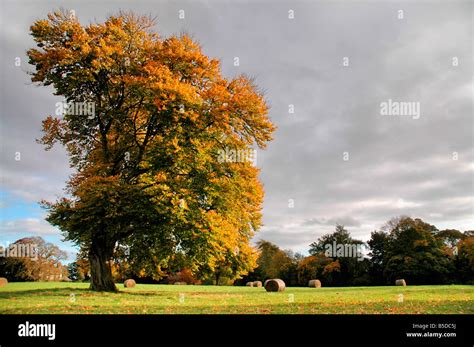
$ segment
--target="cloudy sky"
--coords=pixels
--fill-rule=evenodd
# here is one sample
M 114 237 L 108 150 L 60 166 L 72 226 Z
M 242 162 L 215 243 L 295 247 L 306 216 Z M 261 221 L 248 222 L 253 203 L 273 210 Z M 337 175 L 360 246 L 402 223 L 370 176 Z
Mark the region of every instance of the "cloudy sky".
M 243 73 L 254 76 L 259 87 L 266 92 L 271 118 L 278 128 L 274 140 L 265 151 L 258 151 L 258 163 L 265 188 L 264 226 L 254 239 L 267 239 L 284 248 L 307 253 L 309 244 L 341 222 L 357 238 L 367 240 L 372 232 L 394 216 L 405 215 L 419 217 L 439 228 L 474 229 L 473 173 L 473 1 L 412 1 L 408 2 L 380 1 L 145 1 L 39 1 L 0 0 L 0 111 L 1 115 L 0 132 L 0 243 L 12 242 L 27 235 L 40 235 L 72 253 L 73 245 L 61 242 L 60 232 L 44 221 L 45 212 L 37 205 L 40 199 L 53 200 L 60 195 L 70 171 L 65 153 L 60 147 L 47 152 L 34 141 L 40 136 L 41 120 L 55 111 L 55 103 L 62 99 L 53 96 L 51 88 L 32 86 L 27 73 L 33 68 L 27 64 L 25 51 L 33 45 L 28 26 L 53 10 L 61 7 L 74 10 L 82 24 L 101 20 L 121 9 L 157 16 L 156 30 L 163 36 L 185 32 L 191 34 L 202 46 L 206 55 L 221 59 L 223 75 L 230 77 Z M 382 114 L 380 105 L 390 101 L 394 104 L 403 102 L 420 108 L 420 113 Z M 234 57 L 239 57 L 240 66 L 234 66 Z M 180 10 L 184 10 L 184 19 L 179 18 Z

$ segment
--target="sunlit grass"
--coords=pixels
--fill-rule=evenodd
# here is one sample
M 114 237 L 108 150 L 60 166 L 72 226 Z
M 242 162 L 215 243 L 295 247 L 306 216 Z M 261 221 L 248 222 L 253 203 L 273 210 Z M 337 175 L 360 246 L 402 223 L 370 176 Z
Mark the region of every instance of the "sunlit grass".
M 446 314 L 451 313 L 474 314 L 474 286 L 460 285 L 389 287 L 301 288 L 288 288 L 282 293 L 268 293 L 262 288 L 222 286 L 198 286 L 154 285 L 138 284 L 135 288 L 127 289 L 118 283 L 120 293 L 100 293 L 88 291 L 88 283 L 38 282 L 11 283 L 0 289 L 0 313 L 23 314 L 71 313 L 98 314 L 104 313 L 157 314 L 202 314 L 224 313 L 247 314 L 295 313 L 308 314 L 362 314 L 366 313 L 385 314 Z

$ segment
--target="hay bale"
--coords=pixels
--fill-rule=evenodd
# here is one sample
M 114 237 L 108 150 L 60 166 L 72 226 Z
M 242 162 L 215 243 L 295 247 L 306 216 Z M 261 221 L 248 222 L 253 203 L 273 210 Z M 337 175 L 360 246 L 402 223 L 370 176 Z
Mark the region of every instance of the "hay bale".
M 178 282 L 174 282 L 174 285 L 187 285 L 187 282 L 181 281 L 176 281 Z
M 280 279 L 271 279 L 267 281 L 266 280 L 265 290 L 269 292 L 280 292 L 284 291 L 286 286 L 285 285 L 284 281 Z
M 2 277 L 0 277 L 0 287 L 3 287 L 7 285 L 8 284 L 8 280 L 6 278 Z
M 254 282 L 248 282 L 247 281 L 246 286 L 251 287 L 255 286 L 254 285 Z
M 317 279 L 313 279 L 315 280 L 310 280 L 308 283 L 308 287 L 315 288 L 320 288 L 321 286 L 321 281 Z
M 267 284 L 270 279 L 268 279 L 264 281 L 263 287 L 266 287 Z
M 255 287 L 261 288 L 262 286 L 262 282 L 260 281 L 254 281 L 253 284 L 254 288 Z
M 395 281 L 395 285 L 398 286 L 405 286 L 407 285 L 405 280 L 403 279 L 399 279 Z
M 131 279 L 127 279 L 126 281 L 125 279 L 124 286 L 126 288 L 132 288 L 136 286 L 136 284 L 135 280 Z

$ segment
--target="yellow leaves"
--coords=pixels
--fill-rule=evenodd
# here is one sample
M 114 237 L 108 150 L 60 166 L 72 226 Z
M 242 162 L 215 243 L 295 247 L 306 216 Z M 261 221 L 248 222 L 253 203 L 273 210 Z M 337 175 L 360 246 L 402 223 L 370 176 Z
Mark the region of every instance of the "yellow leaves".
M 185 199 L 180 199 L 179 203 L 179 207 L 182 209 L 187 209 L 188 207 Z
M 154 103 L 161 110 L 166 110 L 170 103 L 176 103 L 196 105 L 201 104 L 201 100 L 196 88 L 189 83 L 180 80 L 180 77 L 175 74 L 165 65 L 155 61 L 151 61 L 144 66 L 145 77 L 136 80 L 139 82 L 145 83 L 155 97 Z
M 256 88 L 252 81 L 242 75 L 229 83 L 228 87 L 231 94 L 231 99 L 229 103 L 229 109 L 234 116 L 231 120 L 232 125 L 242 140 L 248 144 L 252 144 L 254 140 L 260 148 L 265 148 L 267 142 L 273 139 L 271 135 L 276 128 L 270 121 L 267 116 L 268 108 L 262 95 L 255 91 Z
M 174 149 L 173 150 L 174 153 L 178 152 L 181 148 L 179 144 L 179 139 L 176 137 L 174 137 L 171 142 L 171 146 L 172 145 Z
M 89 44 L 90 43 L 85 43 L 80 46 L 80 48 L 81 54 L 85 56 L 87 55 L 91 52 L 91 48 Z
M 52 116 L 48 116 L 42 123 L 42 129 L 44 134 L 42 138 L 36 141 L 45 145 L 47 150 L 51 149 L 55 142 L 59 139 L 63 138 L 65 129 L 64 128 L 64 124 L 61 120 L 57 118 L 53 118 Z
M 94 59 L 91 63 L 93 68 L 96 70 L 100 70 L 101 66 L 102 66 L 100 61 L 96 59 Z
M 154 175 L 156 176 L 154 176 L 157 182 L 162 182 L 166 181 L 168 176 L 167 175 L 165 172 L 161 171 L 158 172 Z
M 178 73 L 182 79 L 194 85 L 198 84 L 203 87 L 206 85 L 206 81 L 214 81 L 219 79 L 219 62 L 216 60 L 210 60 L 206 55 L 202 54 L 201 47 L 189 37 L 186 35 L 178 37 L 173 36 L 163 41 L 163 47 L 160 51 L 159 56 L 160 60 L 165 61 L 169 67 L 174 73 Z
M 158 212 L 172 227 L 170 232 L 185 240 L 193 235 L 201 250 L 200 261 L 204 263 L 209 255 L 213 264 L 234 262 L 243 271 L 254 266 L 254 251 L 248 245 L 249 239 L 260 225 L 263 188 L 258 179 L 258 170 L 249 163 L 219 163 L 216 157 L 216 148 L 226 147 L 247 150 L 256 142 L 262 148 L 269 139 L 274 128 L 267 116 L 267 104 L 250 79 L 241 76 L 229 82 L 221 76 L 219 62 L 204 55 L 199 45 L 187 36 L 160 39 L 158 35 L 151 32 L 152 21 L 146 17 L 135 16 L 131 12 L 109 17 L 104 23 L 82 27 L 78 21 L 67 19 L 63 14 L 51 14 L 47 20 L 37 21 L 32 27 L 32 33 L 39 47 L 28 52 L 30 59 L 37 69 L 33 80 L 54 86 L 59 95 L 73 98 L 77 96 L 97 100 L 96 110 L 99 117 L 82 127 L 82 119 L 72 116 L 66 119 L 65 127 L 51 120 L 47 120 L 45 142 L 51 143 L 61 138 L 63 131 L 70 137 L 64 143 L 71 153 L 88 153 L 76 161 L 85 166 L 70 182 L 75 198 L 92 201 L 122 188 L 141 187 L 150 197 L 152 214 Z M 97 134 L 98 121 L 108 124 L 106 134 Z M 125 212 L 116 210 L 114 216 L 119 216 Z M 129 160 L 124 159 L 124 152 L 129 154 Z

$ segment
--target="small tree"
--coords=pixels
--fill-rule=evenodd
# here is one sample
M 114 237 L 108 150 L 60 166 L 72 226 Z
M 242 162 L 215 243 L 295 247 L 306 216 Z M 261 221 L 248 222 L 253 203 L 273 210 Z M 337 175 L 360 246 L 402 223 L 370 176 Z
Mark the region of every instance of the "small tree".
M 315 279 L 322 279 L 324 270 L 325 270 L 326 266 L 332 263 L 332 259 L 327 257 L 324 254 L 320 253 L 306 257 L 299 262 L 297 269 L 298 282 L 300 286 L 307 286 L 309 281 Z M 327 271 L 329 271 L 329 267 Z
M 336 225 L 336 230 L 332 233 L 324 235 L 310 245 L 309 253 L 312 255 L 324 255 L 328 256 L 332 261 L 332 263 L 327 264 L 323 271 L 323 275 L 326 276 L 326 280 L 333 285 L 338 286 L 353 285 L 356 278 L 362 276 L 366 269 L 365 265 L 360 258 L 364 254 L 358 254 L 358 251 L 362 252 L 362 248 L 363 242 L 352 238 L 349 232 L 345 229 L 343 225 Z M 334 244 L 335 246 L 344 248 L 349 245 L 352 254 L 344 254 L 343 256 L 339 256 L 335 249 L 333 249 Z M 325 254 L 329 247 L 334 250 L 329 256 Z
M 375 231 L 371 233 L 371 239 L 367 242 L 370 248 L 370 254 L 369 252 L 370 262 L 370 266 L 369 271 L 371 278 L 373 284 L 381 285 L 386 283 L 384 276 L 384 270 L 387 260 L 387 255 L 386 255 L 388 244 L 388 234 L 382 231 Z
M 85 280 L 84 279 L 83 274 L 79 270 L 79 266 L 77 262 L 73 262 L 69 264 L 68 264 L 67 268 L 68 272 L 68 277 L 70 280 L 76 282 Z
M 474 236 L 469 236 L 458 242 L 457 248 L 458 246 L 458 255 L 456 256 L 455 261 L 458 278 L 461 282 L 470 284 L 474 284 Z
M 405 278 L 409 283 L 418 284 L 434 284 L 445 283 L 454 271 L 454 267 L 449 257 L 444 251 L 443 240 L 437 237 L 438 231 L 435 226 L 429 224 L 424 222 L 420 219 L 414 219 L 407 217 L 403 217 L 397 222 L 390 225 L 386 253 L 386 264 L 384 270 L 385 277 L 391 282 L 398 278 Z

